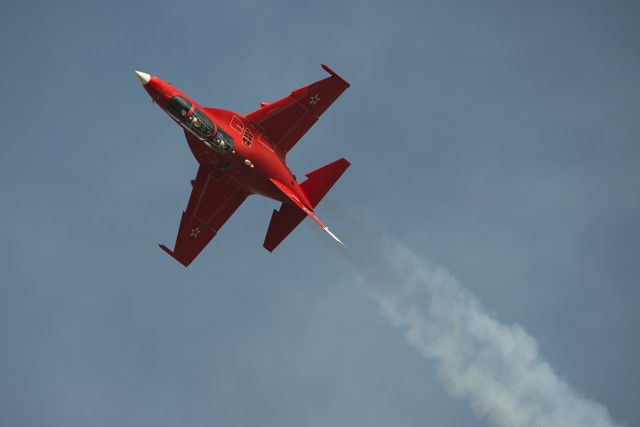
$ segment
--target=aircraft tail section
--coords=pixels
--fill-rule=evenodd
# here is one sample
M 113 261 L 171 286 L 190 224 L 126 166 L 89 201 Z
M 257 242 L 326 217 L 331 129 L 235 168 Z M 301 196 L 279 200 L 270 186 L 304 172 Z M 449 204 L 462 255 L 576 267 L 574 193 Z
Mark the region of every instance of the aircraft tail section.
M 302 221 L 307 215 L 304 211 L 295 206 L 283 203 L 279 211 L 274 210 L 272 216 L 268 231 L 263 245 L 268 251 L 272 252 Z
M 306 216 L 310 217 L 338 242 L 344 245 L 315 215 L 312 211 L 307 208 L 290 189 L 276 180 L 271 180 L 295 205 L 283 203 L 279 211 L 274 210 L 266 237 L 263 246 L 271 252 L 299 225 Z M 348 167 L 350 163 L 344 159 L 340 159 L 306 175 L 308 179 L 299 185 L 308 201 L 314 208 L 322 199 Z
M 346 159 L 342 158 L 309 173 L 305 176 L 309 179 L 300 184 L 301 188 L 308 200 L 314 208 L 322 199 L 337 181 L 350 165 L 350 164 Z

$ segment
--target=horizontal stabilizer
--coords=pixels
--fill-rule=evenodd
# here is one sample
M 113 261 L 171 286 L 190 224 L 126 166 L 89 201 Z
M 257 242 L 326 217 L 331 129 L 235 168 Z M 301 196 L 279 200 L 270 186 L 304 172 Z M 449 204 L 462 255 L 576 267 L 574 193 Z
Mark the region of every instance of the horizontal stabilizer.
M 333 186 L 350 165 L 350 164 L 346 159 L 342 158 L 309 173 L 305 176 L 309 179 L 299 185 L 307 198 L 307 199 L 314 208 L 322 199 Z
M 295 206 L 283 203 L 279 211 L 275 210 L 273 212 L 266 237 L 263 245 L 268 251 L 272 252 L 302 221 L 307 216 L 304 211 Z
M 315 221 L 319 225 L 330 235 L 338 242 L 342 245 L 345 246 L 343 242 L 334 234 L 316 217 L 314 213 L 305 206 L 292 191 L 283 184 L 274 179 L 270 179 L 280 191 L 284 194 L 305 214 Z M 282 239 L 288 235 L 292 229 L 299 224 L 300 220 L 296 225 L 290 229 Z M 286 206 L 284 203 L 282 207 Z M 273 221 L 273 215 L 272 218 Z

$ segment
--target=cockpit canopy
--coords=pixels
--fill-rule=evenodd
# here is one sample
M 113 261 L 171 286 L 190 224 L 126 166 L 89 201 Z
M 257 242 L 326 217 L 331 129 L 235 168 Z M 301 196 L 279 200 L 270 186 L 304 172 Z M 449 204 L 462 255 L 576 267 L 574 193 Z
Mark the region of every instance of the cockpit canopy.
M 185 123 L 189 129 L 201 139 L 204 140 L 209 140 L 213 135 L 215 130 L 215 126 L 213 122 L 207 115 L 197 108 L 195 108 L 192 114 L 186 118 L 186 122 Z
M 202 140 L 207 142 L 215 150 L 222 154 L 228 154 L 232 150 L 234 142 L 230 135 L 218 128 L 217 133 L 215 123 L 202 111 L 197 106 L 189 116 L 189 113 L 192 107 L 192 103 L 186 99 L 180 96 L 174 96 L 167 102 L 166 107 L 167 112 L 179 122 L 183 123 L 189 131 Z
M 221 129 L 219 128 L 215 135 L 212 139 L 208 141 L 212 148 L 222 154 L 227 154 L 232 151 L 233 146 L 234 142 L 231 136 Z
M 192 106 L 191 102 L 180 96 L 174 96 L 167 102 L 166 107 L 167 110 L 176 120 L 181 121 L 190 111 Z

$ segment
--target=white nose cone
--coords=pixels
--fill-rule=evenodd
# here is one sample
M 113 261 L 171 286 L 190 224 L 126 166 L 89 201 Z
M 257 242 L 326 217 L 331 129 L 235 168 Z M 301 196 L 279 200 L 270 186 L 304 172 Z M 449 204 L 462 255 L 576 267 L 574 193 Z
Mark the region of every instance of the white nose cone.
M 136 74 L 139 80 L 143 86 L 147 84 L 150 80 L 151 76 L 148 74 L 143 72 L 137 71 L 135 71 Z

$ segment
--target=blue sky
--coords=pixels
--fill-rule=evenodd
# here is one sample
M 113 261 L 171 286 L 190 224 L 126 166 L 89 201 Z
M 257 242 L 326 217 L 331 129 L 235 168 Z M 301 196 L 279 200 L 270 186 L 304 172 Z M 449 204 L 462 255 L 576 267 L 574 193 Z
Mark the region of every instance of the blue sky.
M 579 395 L 603 405 L 620 425 L 640 425 L 636 403 L 640 400 L 638 288 L 640 239 L 640 101 L 638 4 L 629 1 L 499 2 L 329 1 L 321 2 L 39 2 L 6 4 L 0 17 L 2 72 L 0 209 L 0 424 L 16 426 L 324 425 L 485 426 L 494 422 L 448 392 L 437 360 L 424 357 L 386 317 L 346 259 L 378 259 L 362 223 L 408 248 L 417 258 L 444 267 L 503 325 L 518 325 L 536 340 L 541 356 Z M 197 167 L 179 128 L 152 104 L 132 71 L 141 70 L 169 81 L 204 105 L 247 113 L 325 75 L 319 64 L 325 62 L 353 84 L 288 156 L 290 167 L 298 176 L 343 156 L 353 164 L 316 212 L 350 247 L 344 253 L 314 224 L 307 220 L 271 255 L 261 247 L 275 201 L 250 197 L 190 268 L 185 269 L 158 248 L 157 243 L 172 245 Z

